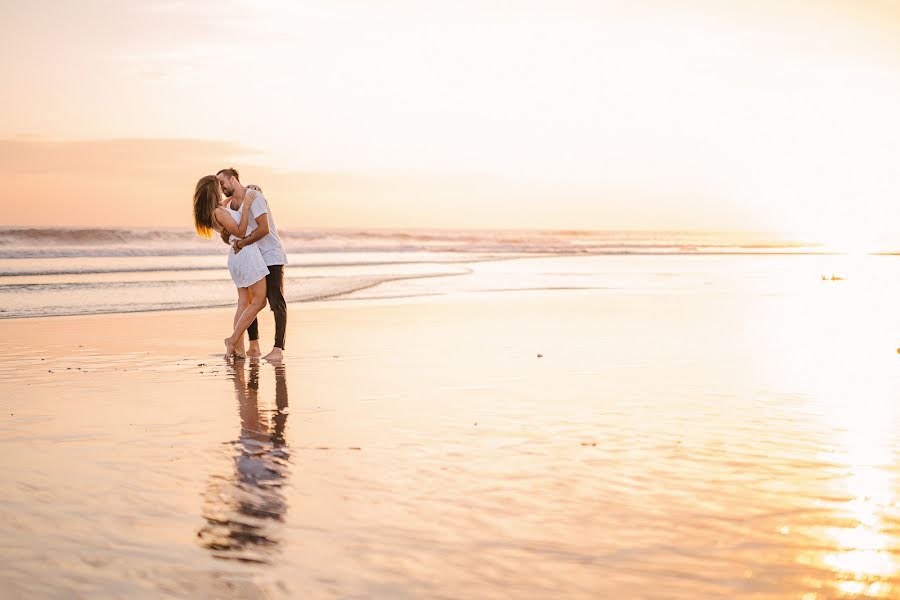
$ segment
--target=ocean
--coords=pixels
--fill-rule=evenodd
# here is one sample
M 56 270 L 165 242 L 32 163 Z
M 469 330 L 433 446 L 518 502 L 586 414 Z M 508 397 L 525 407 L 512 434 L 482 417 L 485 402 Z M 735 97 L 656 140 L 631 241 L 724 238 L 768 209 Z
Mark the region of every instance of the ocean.
M 289 302 L 383 295 L 442 294 L 451 290 L 484 291 L 499 289 L 602 289 L 642 284 L 632 277 L 650 257 L 663 266 L 671 257 L 698 256 L 828 256 L 825 246 L 772 234 L 671 232 L 500 231 L 383 230 L 365 231 L 294 230 L 281 232 L 289 259 L 285 274 L 285 295 Z M 0 318 L 9 318 L 167 310 L 232 305 L 236 297 L 226 266 L 227 247 L 217 239 L 204 240 L 188 229 L 142 230 L 138 229 L 12 228 L 0 239 Z M 556 257 L 594 258 L 593 266 L 573 275 L 565 265 L 555 269 L 489 271 L 490 276 L 478 277 L 487 264 L 517 260 Z

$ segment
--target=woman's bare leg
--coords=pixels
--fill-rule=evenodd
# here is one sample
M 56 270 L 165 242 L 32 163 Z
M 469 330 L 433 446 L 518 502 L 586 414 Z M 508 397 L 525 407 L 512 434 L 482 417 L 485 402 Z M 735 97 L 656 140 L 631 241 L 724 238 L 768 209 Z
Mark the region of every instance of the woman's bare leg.
M 244 333 L 260 311 L 266 306 L 266 283 L 265 278 L 246 288 L 249 292 L 250 301 L 248 305 L 237 319 L 235 325 L 232 335 L 224 340 L 226 348 L 226 356 L 230 356 L 234 352 L 237 342 L 242 339 Z
M 238 288 L 238 303 L 233 323 L 233 327 L 236 326 L 244 310 L 246 309 L 250 302 L 250 294 L 248 288 Z M 242 335 L 235 345 L 234 351 L 235 355 L 242 358 L 247 356 L 247 355 L 244 349 L 243 337 Z

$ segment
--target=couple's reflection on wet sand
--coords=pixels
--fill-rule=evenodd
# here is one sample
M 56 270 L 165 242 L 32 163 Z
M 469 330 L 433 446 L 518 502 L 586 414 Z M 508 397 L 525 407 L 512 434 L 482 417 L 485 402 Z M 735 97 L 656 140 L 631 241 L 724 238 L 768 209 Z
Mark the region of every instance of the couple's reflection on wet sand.
M 275 391 L 274 406 L 267 398 L 259 398 L 260 373 L 269 374 L 273 366 L 252 361 L 235 361 L 231 367 L 241 426 L 239 438 L 226 443 L 232 448 L 233 469 L 229 474 L 212 476 L 204 494 L 203 517 L 206 522 L 197 533 L 198 541 L 218 558 L 264 563 L 269 562 L 279 543 L 279 528 L 284 519 L 287 507 L 282 488 L 289 473 L 290 459 L 284 436 L 287 419 L 288 397 L 285 369 L 279 365 L 274 366 Z

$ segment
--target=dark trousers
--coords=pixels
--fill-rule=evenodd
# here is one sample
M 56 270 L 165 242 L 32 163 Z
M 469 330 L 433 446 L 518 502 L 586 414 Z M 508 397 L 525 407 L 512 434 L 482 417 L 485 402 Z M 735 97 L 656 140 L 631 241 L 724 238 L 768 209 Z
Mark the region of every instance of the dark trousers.
M 283 282 L 284 276 L 284 265 L 268 265 L 269 275 L 266 276 L 267 302 L 274 314 L 275 326 L 275 340 L 274 347 L 285 349 L 285 335 L 287 319 L 286 302 L 284 298 Z M 259 340 L 258 323 L 256 318 L 247 329 L 250 341 Z

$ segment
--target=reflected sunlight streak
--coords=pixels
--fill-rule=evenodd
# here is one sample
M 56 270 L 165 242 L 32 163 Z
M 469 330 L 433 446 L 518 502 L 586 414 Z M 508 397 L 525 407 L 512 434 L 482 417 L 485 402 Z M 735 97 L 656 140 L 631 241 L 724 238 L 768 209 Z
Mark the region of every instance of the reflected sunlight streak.
M 835 517 L 855 523 L 852 527 L 840 526 L 827 527 L 822 530 L 822 545 L 835 548 L 821 555 L 820 562 L 835 574 L 835 586 L 843 593 L 885 597 L 893 589 L 889 581 L 900 573 L 900 562 L 893 551 L 896 542 L 885 519 L 885 514 L 896 501 L 891 474 L 888 470 L 892 459 L 891 448 L 895 435 L 891 414 L 893 409 L 884 399 L 885 395 L 877 390 L 877 380 L 861 377 L 856 382 L 856 392 L 866 405 L 863 410 L 844 386 L 837 386 L 831 390 L 841 397 L 822 397 L 831 411 L 826 416 L 835 430 L 835 452 L 830 458 L 835 464 L 845 466 L 848 471 L 835 481 L 839 495 L 851 498 L 835 507 Z
M 795 522 L 788 530 L 802 530 L 808 537 L 803 551 L 795 558 L 798 563 L 817 569 L 814 586 L 844 596 L 895 597 L 900 566 L 894 520 L 897 504 L 894 446 L 897 435 L 897 412 L 882 359 L 885 332 L 881 314 L 873 308 L 877 293 L 876 258 L 862 254 L 829 258 L 824 264 L 837 266 L 848 281 L 830 282 L 809 290 L 801 302 L 803 310 L 782 315 L 784 321 L 776 325 L 781 332 L 773 346 L 775 374 L 782 384 L 795 385 L 810 392 L 810 407 L 820 418 L 821 443 L 827 450 L 819 456 L 831 474 L 824 479 L 815 476 L 807 485 L 816 510 L 826 509 L 826 518 L 805 526 Z M 854 315 L 854 319 L 835 319 L 836 315 Z

